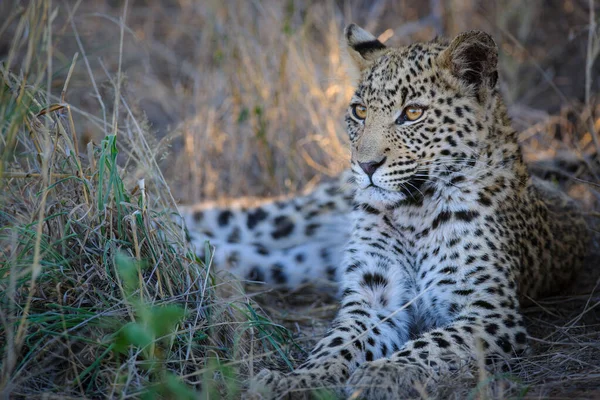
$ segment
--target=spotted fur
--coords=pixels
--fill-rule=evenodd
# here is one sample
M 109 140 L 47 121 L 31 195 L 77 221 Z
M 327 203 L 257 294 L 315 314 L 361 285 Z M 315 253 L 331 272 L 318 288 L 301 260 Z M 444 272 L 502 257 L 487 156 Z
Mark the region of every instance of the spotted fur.
M 291 285 L 317 277 L 338 276 L 342 303 L 331 328 L 301 367 L 289 374 L 266 370 L 261 372 L 252 386 L 272 397 L 304 397 L 307 388 L 326 386 L 347 395 L 359 392 L 361 399 L 392 399 L 416 396 L 418 386 L 433 391 L 436 380 L 481 356 L 488 360 L 513 358 L 525 349 L 527 336 L 519 306 L 529 298 L 534 298 L 562 287 L 580 268 L 588 233 L 575 205 L 549 184 L 534 181 L 528 174 L 497 86 L 497 48 L 489 34 L 467 31 L 450 42 L 439 40 L 390 49 L 359 27 L 351 25 L 344 31 L 350 58 L 358 79 L 346 120 L 352 151 L 351 166 L 354 196 L 337 192 L 335 184 L 278 206 L 273 203 L 255 225 L 250 220 L 261 208 L 244 212 L 214 211 L 211 234 L 223 233 L 218 239 L 225 247 L 256 246 L 266 252 L 264 260 L 249 250 L 242 257 L 259 257 L 248 264 L 239 257 L 238 265 L 247 265 L 237 272 L 247 278 Z M 411 105 L 424 111 L 415 121 L 407 119 L 403 111 Z M 355 105 L 366 107 L 366 119 L 356 117 Z M 344 246 L 343 259 L 333 255 Z M 329 249 L 327 261 L 320 252 Z M 310 224 L 318 225 L 309 236 Z M 320 208 L 333 201 L 331 209 Z
M 338 274 L 344 247 L 349 238 L 352 226 L 350 218 L 353 204 L 353 189 L 348 183 L 351 174 L 345 173 L 332 182 L 321 184 L 314 191 L 291 199 L 267 201 L 251 206 L 236 205 L 224 208 L 206 204 L 181 208 L 180 212 L 189 231 L 189 238 L 203 259 L 206 240 L 214 248 L 212 264 L 221 269 L 225 269 L 251 282 L 259 282 L 291 289 L 307 283 L 329 287 L 341 279 Z

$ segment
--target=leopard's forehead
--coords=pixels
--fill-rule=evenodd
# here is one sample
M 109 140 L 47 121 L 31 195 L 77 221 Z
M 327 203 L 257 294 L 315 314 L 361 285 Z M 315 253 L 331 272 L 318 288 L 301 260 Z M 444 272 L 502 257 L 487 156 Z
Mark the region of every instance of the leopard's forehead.
M 424 94 L 428 83 L 432 83 L 432 77 L 436 73 L 435 60 L 443 50 L 447 47 L 447 43 L 441 40 L 436 40 L 428 43 L 416 43 L 405 47 L 391 48 L 374 61 L 371 67 L 364 72 L 357 88 L 357 94 L 360 98 L 371 106 L 378 106 L 386 107 L 391 103 L 402 102 L 408 98 L 416 98 Z

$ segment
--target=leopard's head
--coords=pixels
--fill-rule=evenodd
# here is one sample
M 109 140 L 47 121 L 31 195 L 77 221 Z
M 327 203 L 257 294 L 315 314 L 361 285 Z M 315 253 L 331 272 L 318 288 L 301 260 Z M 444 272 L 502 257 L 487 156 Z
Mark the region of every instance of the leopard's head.
M 450 42 L 439 39 L 398 48 L 388 48 L 371 34 L 353 24 L 346 27 L 344 36 L 350 65 L 357 80 L 356 90 L 347 112 L 346 121 L 352 149 L 351 165 L 357 187 L 357 201 L 388 206 L 420 196 L 427 185 L 438 184 L 456 172 L 473 166 L 494 118 L 494 107 L 496 96 L 498 47 L 487 33 L 476 31 L 463 33 Z

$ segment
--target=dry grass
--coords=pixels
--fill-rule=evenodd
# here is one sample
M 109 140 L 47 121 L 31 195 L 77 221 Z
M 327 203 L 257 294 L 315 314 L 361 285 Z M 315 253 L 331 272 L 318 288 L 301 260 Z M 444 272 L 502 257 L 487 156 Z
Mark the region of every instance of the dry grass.
M 0 390 L 15 397 L 135 397 L 238 396 L 245 378 L 266 363 L 288 368 L 305 354 L 295 343 L 308 350 L 336 312 L 334 299 L 305 287 L 293 293 L 260 292 L 248 296 L 233 278 L 210 271 L 210 260 L 197 260 L 168 215 L 176 203 L 289 193 L 342 170 L 348 157 L 342 118 L 350 92 L 338 43 L 343 24 L 354 20 L 376 33 L 392 28 L 391 45 L 477 27 L 492 32 L 500 43 L 502 87 L 533 172 L 556 181 L 589 210 L 590 229 L 598 231 L 599 174 L 598 161 L 598 34 L 593 1 L 554 0 L 545 5 L 514 0 L 482 1 L 415 2 L 227 1 L 96 2 L 92 1 L 0 2 L 0 54 L 0 138 L 0 343 L 2 354 Z M 534 351 L 502 374 L 474 376 L 460 397 L 497 398 L 520 397 L 591 398 L 600 396 L 600 324 L 597 289 L 600 259 L 596 235 L 585 274 L 566 292 L 525 309 Z

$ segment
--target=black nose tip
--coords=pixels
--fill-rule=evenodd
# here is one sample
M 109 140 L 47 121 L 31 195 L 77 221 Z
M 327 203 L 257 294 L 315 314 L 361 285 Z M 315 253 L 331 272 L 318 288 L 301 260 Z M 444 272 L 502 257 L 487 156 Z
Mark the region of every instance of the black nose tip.
M 359 165 L 366 174 L 370 177 L 372 176 L 379 167 L 385 163 L 387 157 L 385 157 L 379 161 L 375 162 L 376 161 L 366 162 L 364 163 L 360 162 L 358 163 Z

